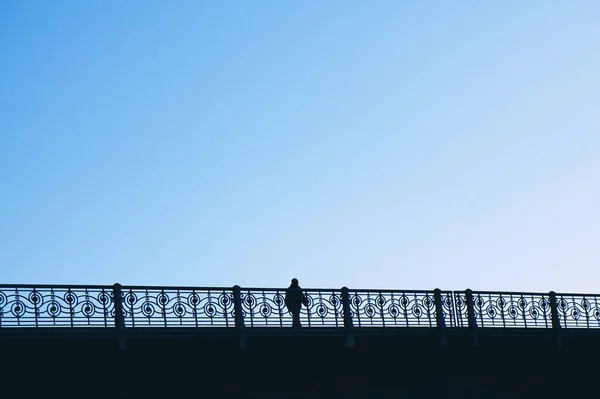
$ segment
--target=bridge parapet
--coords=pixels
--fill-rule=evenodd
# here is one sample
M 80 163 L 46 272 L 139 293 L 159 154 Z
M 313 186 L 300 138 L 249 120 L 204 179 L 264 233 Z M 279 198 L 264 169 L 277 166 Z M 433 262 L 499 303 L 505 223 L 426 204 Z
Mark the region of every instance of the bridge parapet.
M 115 321 L 115 309 L 122 310 L 122 328 L 165 327 L 242 328 L 292 327 L 292 318 L 285 305 L 285 288 L 201 287 L 157 287 L 135 286 L 0 285 L 0 328 L 21 327 L 119 327 Z M 395 328 L 468 328 L 474 329 L 497 328 L 552 329 L 559 331 L 570 329 L 600 329 L 600 296 L 591 294 L 472 291 L 412 290 L 372 290 L 343 288 L 339 289 L 304 289 L 309 305 L 302 308 L 300 318 L 304 328 L 356 328 L 388 327 Z
M 114 301 L 112 286 L 90 286 L 38 285 L 34 286 L 24 285 L 9 286 L 3 285 L 0 288 L 0 328 L 11 327 L 114 327 L 115 323 Z

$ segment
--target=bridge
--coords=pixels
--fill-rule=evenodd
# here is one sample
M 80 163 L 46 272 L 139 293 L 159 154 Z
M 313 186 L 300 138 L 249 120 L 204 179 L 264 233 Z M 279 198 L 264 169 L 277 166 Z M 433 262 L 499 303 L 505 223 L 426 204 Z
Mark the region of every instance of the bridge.
M 553 397 L 560 394 L 576 397 L 597 397 L 600 392 L 591 362 L 600 354 L 600 294 L 424 290 L 304 289 L 309 304 L 301 310 L 302 328 L 292 328 L 292 318 L 285 306 L 285 289 L 233 287 L 150 287 L 117 285 L 108 286 L 34 285 L 0 285 L 0 375 L 5 382 L 0 390 L 10 397 L 176 397 L 186 398 L 218 395 L 228 397 L 449 397 Z

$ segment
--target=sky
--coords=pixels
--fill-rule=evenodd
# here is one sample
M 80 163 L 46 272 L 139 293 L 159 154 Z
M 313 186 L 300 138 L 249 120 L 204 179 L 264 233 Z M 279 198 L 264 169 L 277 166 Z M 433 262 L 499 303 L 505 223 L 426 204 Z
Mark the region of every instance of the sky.
M 600 3 L 596 1 L 341 1 L 207 1 L 109 0 L 100 2 L 5 0 L 0 3 L 0 284 L 114 284 L 205 286 L 284 287 L 296 276 L 303 287 L 427 289 L 600 292 Z

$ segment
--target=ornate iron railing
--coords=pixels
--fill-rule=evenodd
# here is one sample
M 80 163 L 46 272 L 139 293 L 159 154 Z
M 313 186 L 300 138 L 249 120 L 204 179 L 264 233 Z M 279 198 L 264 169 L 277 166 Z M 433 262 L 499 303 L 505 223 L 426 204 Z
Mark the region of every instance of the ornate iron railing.
M 530 328 L 552 328 L 552 319 L 549 294 L 531 293 L 497 292 L 480 291 L 480 292 L 454 292 L 456 313 L 458 318 L 457 326 L 469 326 L 469 318 L 476 323 L 476 327 L 498 327 L 507 328 L 511 327 Z M 472 310 L 469 311 L 468 303 L 472 304 Z
M 113 327 L 115 322 L 113 287 L 95 286 L 49 286 L 45 285 L 33 286 L 17 285 L 19 286 L 0 286 L 0 327 Z
M 383 291 L 361 290 L 350 290 L 350 309 L 354 326 L 361 327 L 437 327 L 438 313 L 434 291 L 403 291 L 395 290 Z M 452 304 L 452 292 L 446 291 L 441 293 L 441 314 L 447 325 L 455 326 L 455 319 Z
M 120 288 L 123 308 L 124 327 L 167 327 L 176 326 L 199 327 L 227 327 L 234 326 L 234 316 L 233 293 L 232 288 L 191 288 L 169 287 L 151 287 L 132 286 Z
M 246 326 L 251 327 L 279 327 L 292 326 L 292 316 L 285 306 L 285 289 L 273 289 L 252 288 L 241 290 L 242 315 Z M 343 326 L 343 315 L 341 290 L 319 289 L 308 289 L 303 291 L 308 301 L 308 306 L 303 306 L 300 313 L 300 320 L 303 326 L 310 327 L 338 327 Z
M 557 314 L 561 328 L 569 329 L 578 328 L 600 328 L 600 296 L 596 295 L 576 294 L 556 294 L 557 300 Z
M 115 327 L 119 328 L 164 327 L 223 327 L 244 328 L 267 327 L 292 327 L 292 317 L 285 304 L 285 289 L 269 288 L 214 287 L 163 287 L 115 286 L 0 285 L 0 328 L 19 327 Z M 300 320 L 303 327 L 358 328 L 373 327 L 424 328 L 470 328 L 474 329 L 497 328 L 587 329 L 600 328 L 600 296 L 585 294 L 534 293 L 470 291 L 355 290 L 343 289 L 304 289 L 309 304 L 301 309 Z

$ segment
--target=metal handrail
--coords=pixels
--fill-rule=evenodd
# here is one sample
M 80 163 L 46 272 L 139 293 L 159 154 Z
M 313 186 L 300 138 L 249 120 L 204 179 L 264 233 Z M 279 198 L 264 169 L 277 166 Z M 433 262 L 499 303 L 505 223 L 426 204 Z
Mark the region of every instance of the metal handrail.
M 136 328 L 160 326 L 165 327 L 233 327 L 240 328 L 292 326 L 292 317 L 285 304 L 285 288 L 237 287 L 221 287 L 110 285 L 1 284 L 0 289 L 0 328 L 17 327 L 101 327 Z M 308 288 L 303 290 L 309 301 L 308 307 L 302 307 L 299 318 L 303 327 L 360 328 L 364 327 L 423 328 L 542 328 L 560 330 L 566 328 L 600 329 L 600 295 L 594 294 L 493 291 L 470 291 L 375 289 L 350 289 L 345 288 Z

